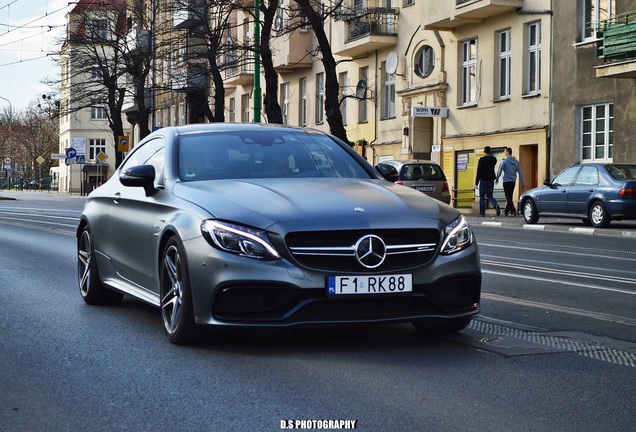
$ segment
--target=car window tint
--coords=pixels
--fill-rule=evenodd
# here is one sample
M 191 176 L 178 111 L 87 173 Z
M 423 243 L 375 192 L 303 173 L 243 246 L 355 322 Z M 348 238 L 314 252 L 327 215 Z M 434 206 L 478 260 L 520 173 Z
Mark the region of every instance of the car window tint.
M 443 179 L 443 174 L 439 166 L 432 164 L 408 164 L 403 166 L 401 176 L 404 180 L 423 180 L 438 181 Z
M 565 170 L 555 177 L 551 183 L 555 186 L 567 186 L 571 185 L 577 172 L 578 172 L 579 168 L 578 166 L 574 166 L 576 167 L 571 167 Z
M 636 180 L 636 165 L 607 165 L 606 168 L 610 175 L 617 180 L 621 181 L 626 180 Z
M 584 166 L 581 170 L 576 179 L 575 185 L 594 185 L 598 184 L 599 177 L 597 168 L 594 166 Z
M 179 177 L 184 181 L 219 179 L 254 178 L 309 177 L 326 177 L 369 178 L 369 173 L 337 143 L 325 135 L 312 135 L 296 132 L 260 131 L 256 132 L 232 132 L 184 135 L 179 138 Z

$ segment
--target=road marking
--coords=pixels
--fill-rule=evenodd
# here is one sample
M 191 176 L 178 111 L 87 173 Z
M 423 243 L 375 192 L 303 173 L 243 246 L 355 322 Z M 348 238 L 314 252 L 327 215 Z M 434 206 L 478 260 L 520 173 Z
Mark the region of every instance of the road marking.
M 524 270 L 556 274 L 561 276 L 566 275 L 576 277 L 580 277 L 588 279 L 596 279 L 606 281 L 614 281 L 619 283 L 636 284 L 636 279 L 627 277 L 614 276 L 608 275 L 600 275 L 593 273 L 588 273 L 577 271 L 571 271 L 567 270 L 533 266 L 485 260 L 481 260 L 481 262 L 489 265 L 510 268 L 515 268 Z
M 508 276 L 514 278 L 528 279 L 536 281 L 548 282 L 558 284 L 572 286 L 579 288 L 585 288 L 595 290 L 618 293 L 623 294 L 632 295 L 636 295 L 636 292 L 605 287 L 592 285 L 583 285 L 579 282 L 571 282 L 553 279 L 537 277 L 535 276 L 526 276 L 517 274 L 484 270 L 482 270 L 482 273 L 499 275 L 500 276 Z
M 491 293 L 481 293 L 482 297 L 490 300 L 504 302 L 524 306 L 549 310 L 589 318 L 616 323 L 632 326 L 636 326 L 636 319 L 588 311 L 564 306 L 560 306 L 541 302 L 519 299 Z

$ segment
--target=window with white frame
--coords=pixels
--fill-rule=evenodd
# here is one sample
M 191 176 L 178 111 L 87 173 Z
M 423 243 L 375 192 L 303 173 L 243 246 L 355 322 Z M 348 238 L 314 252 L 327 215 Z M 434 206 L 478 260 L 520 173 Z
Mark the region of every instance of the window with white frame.
M 477 81 L 478 43 L 477 39 L 472 39 L 462 42 L 461 47 L 462 51 L 461 78 L 461 105 L 473 105 L 477 103 Z
M 91 112 L 91 120 L 104 120 L 107 118 L 106 114 L 106 110 L 104 101 L 100 100 L 94 100 L 92 101 Z
M 414 70 L 417 76 L 424 78 L 428 77 L 432 72 L 434 68 L 435 64 L 435 55 L 434 50 L 430 45 L 425 45 L 419 48 L 415 56 L 415 61 Z
M 582 28 L 581 29 L 582 40 L 596 40 L 596 31 L 598 28 L 600 22 L 611 18 L 615 13 L 615 0 L 583 0 L 583 6 L 582 11 L 583 15 L 581 21 Z
M 103 40 L 107 39 L 108 33 L 108 21 L 104 19 L 95 19 L 90 21 L 90 37 L 95 40 Z
M 306 126 L 307 122 L 307 79 L 304 77 L 299 79 L 299 126 Z
M 358 108 L 358 122 L 363 123 L 368 122 L 368 108 L 367 95 L 368 79 L 368 75 L 369 67 L 363 67 L 359 69 L 359 80 L 364 86 L 364 93 L 359 101 Z
M 280 101 L 282 120 L 282 124 L 288 125 L 288 118 L 290 99 L 289 101 L 290 91 L 290 83 L 284 83 L 280 85 Z
M 88 160 L 97 160 L 97 155 L 101 152 L 106 153 L 106 139 L 89 139 L 89 151 Z
M 348 85 L 348 72 L 343 72 L 339 74 L 340 96 L 340 110 L 342 116 L 343 124 L 347 125 L 347 107 Z
M 229 122 L 233 124 L 236 120 L 236 99 L 233 97 L 229 99 L 229 110 L 228 108 L 229 114 Z
M 90 75 L 90 79 L 93 81 L 101 81 L 103 78 L 103 70 L 98 66 L 93 66 L 91 69 Z
M 613 102 L 580 106 L 580 136 L 581 158 L 584 161 L 612 161 L 613 155 Z
M 396 73 L 388 73 L 386 70 L 386 65 L 384 62 L 382 66 L 384 73 L 383 100 L 383 105 L 382 118 L 391 118 L 395 117 L 395 110 L 396 106 L 395 102 L 396 92 Z
M 541 88 L 541 22 L 537 22 L 527 25 L 527 39 L 528 43 L 527 48 L 527 59 L 526 82 L 526 94 L 536 94 L 540 92 Z
M 315 119 L 315 123 L 318 124 L 323 123 L 324 119 L 324 108 L 325 86 L 325 81 L 324 73 L 317 73 L 316 76 L 316 88 Z
M 510 95 L 511 67 L 511 30 L 507 29 L 497 33 L 497 46 L 498 54 L 496 98 L 500 100 L 509 99 Z
M 249 117 L 250 111 L 249 98 L 249 94 L 245 94 L 241 95 L 241 122 L 245 123 L 249 123 L 250 122 Z

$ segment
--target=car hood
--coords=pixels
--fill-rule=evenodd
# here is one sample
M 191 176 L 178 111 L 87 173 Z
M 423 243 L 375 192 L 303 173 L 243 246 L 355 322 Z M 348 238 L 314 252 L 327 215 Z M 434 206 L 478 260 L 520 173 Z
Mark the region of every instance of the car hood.
M 280 179 L 224 180 L 177 183 L 174 187 L 174 195 L 195 204 L 209 212 L 211 217 L 240 223 L 264 229 L 277 225 L 283 230 L 352 228 L 440 226 L 440 221 L 446 225 L 460 215 L 458 211 L 415 190 L 381 180 L 312 178 L 308 179 Z

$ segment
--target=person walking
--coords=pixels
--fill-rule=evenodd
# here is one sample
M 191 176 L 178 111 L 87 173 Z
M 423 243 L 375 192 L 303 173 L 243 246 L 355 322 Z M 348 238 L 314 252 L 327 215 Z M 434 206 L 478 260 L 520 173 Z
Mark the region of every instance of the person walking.
M 492 155 L 490 146 L 485 146 L 484 151 L 485 155 L 480 158 L 478 164 L 475 186 L 479 186 L 479 213 L 481 217 L 484 217 L 487 204 L 487 201 L 491 203 L 496 212 L 496 216 L 500 216 L 501 210 L 496 200 L 493 196 L 495 177 L 495 167 L 497 163 L 497 159 Z
M 506 206 L 504 212 L 505 216 L 516 216 L 516 210 L 513 199 L 513 194 L 518 174 L 521 186 L 524 187 L 524 179 L 519 162 L 512 154 L 512 149 L 508 146 L 505 150 L 505 157 L 501 163 L 500 163 L 495 181 L 498 182 L 503 171 L 503 187 L 506 199 Z

